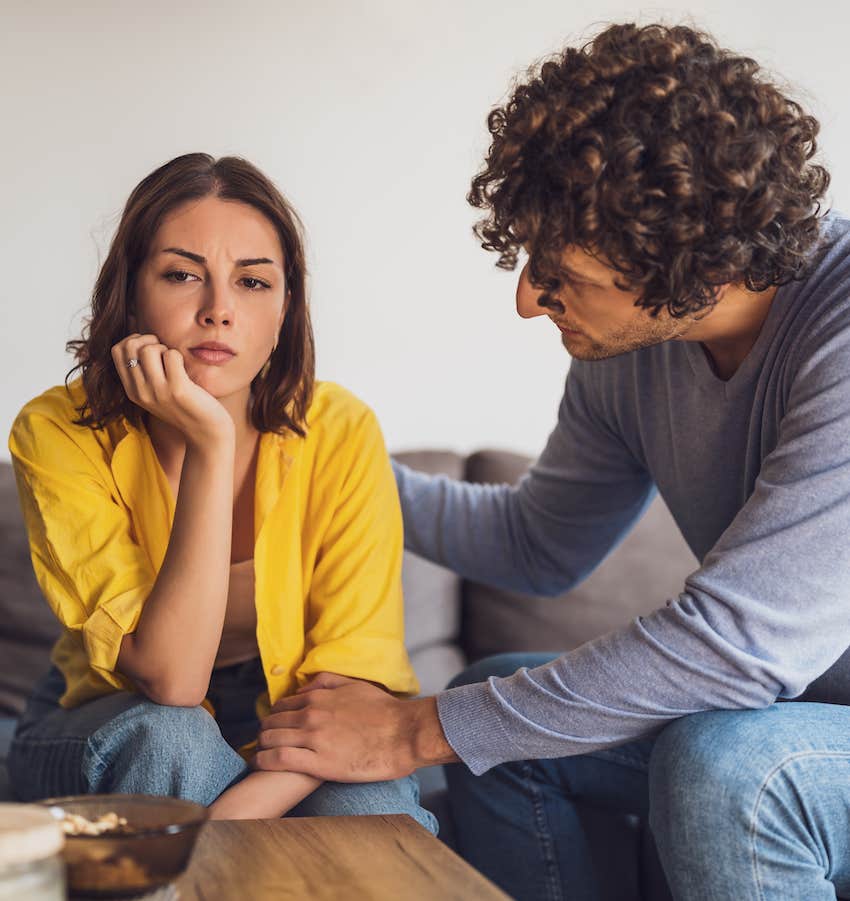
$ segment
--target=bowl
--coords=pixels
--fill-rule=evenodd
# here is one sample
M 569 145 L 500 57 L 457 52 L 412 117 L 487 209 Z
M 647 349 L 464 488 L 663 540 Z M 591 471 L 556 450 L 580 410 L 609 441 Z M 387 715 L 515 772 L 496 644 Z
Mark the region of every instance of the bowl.
M 67 869 L 68 888 L 71 895 L 84 895 L 88 897 L 126 897 L 151 892 L 173 881 L 186 869 L 200 829 L 208 817 L 208 808 L 190 801 L 160 796 L 110 794 L 73 796 L 47 799 L 41 802 L 59 819 L 70 813 L 94 822 L 104 814 L 113 813 L 127 821 L 127 825 L 97 835 L 67 834 L 63 854 Z

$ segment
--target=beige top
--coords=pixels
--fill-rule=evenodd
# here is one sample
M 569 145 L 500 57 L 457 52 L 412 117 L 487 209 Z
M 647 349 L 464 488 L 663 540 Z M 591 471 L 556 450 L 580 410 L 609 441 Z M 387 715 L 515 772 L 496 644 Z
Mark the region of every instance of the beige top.
M 247 560 L 231 564 L 228 597 L 221 639 L 214 666 L 221 667 L 245 661 L 258 656 L 259 652 L 256 635 L 257 625 L 257 618 L 255 602 L 254 559 Z

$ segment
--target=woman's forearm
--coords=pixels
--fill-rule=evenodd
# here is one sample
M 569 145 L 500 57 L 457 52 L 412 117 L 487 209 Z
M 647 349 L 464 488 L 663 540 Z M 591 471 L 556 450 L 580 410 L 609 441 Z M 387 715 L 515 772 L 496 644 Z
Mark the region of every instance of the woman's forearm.
M 300 774 L 287 772 L 256 771 L 251 773 L 234 786 L 224 792 L 210 807 L 210 819 L 268 819 L 280 817 L 290 810 L 322 784 L 320 780 Z
M 153 588 L 144 605 L 136 630 L 123 638 L 117 668 L 135 681 L 143 692 L 157 702 L 177 706 L 197 706 L 205 696 L 222 632 L 228 593 L 232 522 L 235 442 L 232 433 L 226 433 L 217 442 L 187 446 L 183 463 L 172 531 L 163 563 Z

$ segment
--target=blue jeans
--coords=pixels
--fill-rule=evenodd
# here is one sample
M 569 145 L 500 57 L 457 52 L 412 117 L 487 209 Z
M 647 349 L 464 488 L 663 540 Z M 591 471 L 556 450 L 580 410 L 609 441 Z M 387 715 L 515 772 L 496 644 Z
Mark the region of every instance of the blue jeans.
M 259 727 L 253 702 L 261 690 L 262 674 L 258 660 L 213 671 L 209 694 L 216 711 L 215 719 L 203 707 L 187 708 L 158 705 L 141 695 L 119 691 L 68 710 L 58 706 L 58 699 L 64 690 L 64 677 L 54 668 L 37 688 L 19 724 L 9 753 L 8 764 L 13 789 L 22 801 L 54 796 L 93 793 L 138 793 L 175 796 L 208 805 L 250 771 L 235 749 L 256 736 Z M 287 816 L 407 814 L 436 835 L 437 818 L 419 805 L 419 788 L 414 776 L 392 781 L 352 784 L 326 782 L 289 812 Z
M 459 853 L 516 899 L 564 899 L 586 901 L 598 898 L 598 886 L 574 801 L 647 818 L 673 895 L 679 901 L 825 901 L 850 895 L 850 707 L 816 703 L 781 702 L 760 710 L 700 712 L 674 721 L 654 737 L 581 756 L 503 764 L 476 778 L 462 764 L 447 767 L 451 809 L 457 830 Z M 452 684 L 464 684 L 513 673 L 520 666 L 534 667 L 552 659 L 552 655 L 507 654 L 486 659 L 468 668 Z

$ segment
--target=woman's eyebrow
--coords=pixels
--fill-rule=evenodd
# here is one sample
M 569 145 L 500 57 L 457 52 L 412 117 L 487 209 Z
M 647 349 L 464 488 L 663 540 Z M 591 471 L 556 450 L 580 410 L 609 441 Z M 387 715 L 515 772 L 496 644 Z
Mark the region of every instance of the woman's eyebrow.
M 206 264 L 206 258 L 200 255 L 184 249 L 175 247 L 170 247 L 162 250 L 161 253 L 172 253 L 183 256 L 200 264 Z M 250 258 L 237 260 L 235 264 L 239 267 L 244 267 L 261 264 L 268 264 L 275 265 L 274 260 L 264 257 Z

